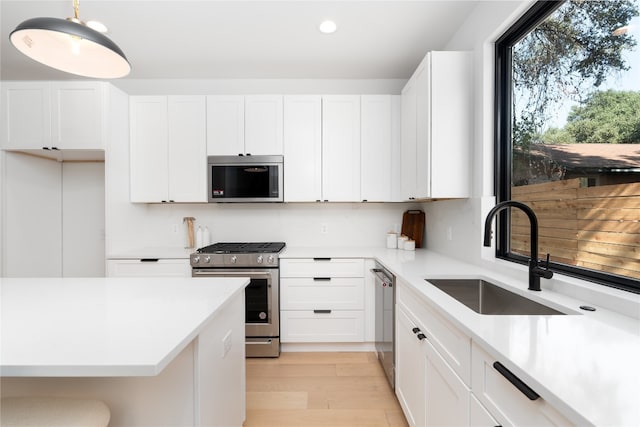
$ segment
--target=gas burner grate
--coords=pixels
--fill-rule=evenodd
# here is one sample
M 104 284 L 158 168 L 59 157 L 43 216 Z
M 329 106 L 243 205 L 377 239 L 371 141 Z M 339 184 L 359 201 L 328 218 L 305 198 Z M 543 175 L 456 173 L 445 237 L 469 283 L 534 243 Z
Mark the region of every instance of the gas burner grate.
M 222 254 L 227 253 L 278 253 L 287 245 L 283 242 L 220 242 L 198 249 L 197 253 L 211 254 L 216 253 Z

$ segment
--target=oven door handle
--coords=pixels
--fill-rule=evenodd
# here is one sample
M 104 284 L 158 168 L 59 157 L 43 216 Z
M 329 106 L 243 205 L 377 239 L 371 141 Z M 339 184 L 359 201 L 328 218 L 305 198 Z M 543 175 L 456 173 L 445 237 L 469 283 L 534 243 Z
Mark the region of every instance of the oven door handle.
M 202 271 L 194 271 L 192 276 L 209 277 L 213 278 L 234 277 L 255 277 L 257 276 L 269 278 L 272 274 L 269 272 L 250 272 L 228 271 L 224 272 Z

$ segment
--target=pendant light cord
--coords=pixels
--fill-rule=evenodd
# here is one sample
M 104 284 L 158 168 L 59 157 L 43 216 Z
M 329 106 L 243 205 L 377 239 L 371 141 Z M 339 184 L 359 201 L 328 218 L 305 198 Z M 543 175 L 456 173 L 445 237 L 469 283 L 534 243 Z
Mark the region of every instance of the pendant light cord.
M 73 0 L 74 11 L 74 15 L 75 19 L 79 20 L 79 0 Z

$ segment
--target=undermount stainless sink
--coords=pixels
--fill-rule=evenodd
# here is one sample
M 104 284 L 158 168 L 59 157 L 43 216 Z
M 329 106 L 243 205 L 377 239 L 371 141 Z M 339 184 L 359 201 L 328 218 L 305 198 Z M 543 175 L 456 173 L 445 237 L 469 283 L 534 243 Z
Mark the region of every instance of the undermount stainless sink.
M 566 314 L 531 300 L 481 279 L 424 279 L 436 287 L 466 306 L 478 313 L 488 315 L 561 315 Z

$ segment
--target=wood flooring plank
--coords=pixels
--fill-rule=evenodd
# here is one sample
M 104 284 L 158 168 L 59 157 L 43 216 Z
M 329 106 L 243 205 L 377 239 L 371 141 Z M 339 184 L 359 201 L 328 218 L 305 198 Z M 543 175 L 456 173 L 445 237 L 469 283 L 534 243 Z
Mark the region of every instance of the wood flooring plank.
M 279 365 L 269 364 L 264 366 L 256 365 L 246 365 L 247 376 L 258 377 L 273 377 L 277 378 L 296 377 L 332 377 L 336 376 L 336 369 L 335 365 L 327 364 L 315 364 L 305 365 L 285 364 Z
M 263 410 L 247 411 L 247 419 L 244 425 L 246 427 L 252 427 L 259 426 L 263 427 L 280 426 L 311 427 L 340 427 L 373 426 L 387 427 L 388 423 L 385 410 L 376 410 L 366 409 L 362 410 L 352 409 L 339 409 L 335 410 L 329 409 L 312 409 L 310 410 Z
M 306 409 L 308 406 L 308 392 L 246 392 L 246 404 L 247 410 L 272 409 Z
M 384 371 L 380 365 L 381 364 L 377 363 L 355 364 L 340 364 L 336 366 L 336 374 L 339 376 L 348 376 L 352 377 L 355 376 L 378 377 L 384 377 Z

